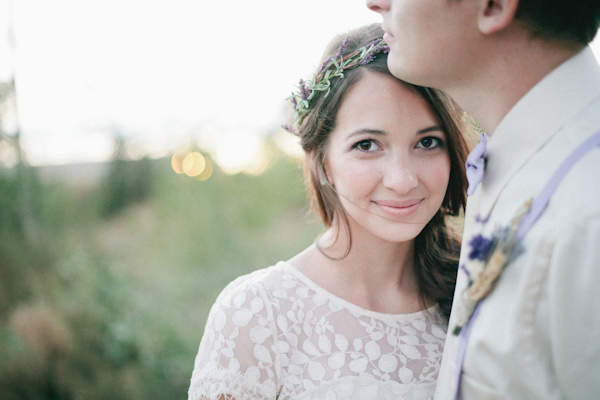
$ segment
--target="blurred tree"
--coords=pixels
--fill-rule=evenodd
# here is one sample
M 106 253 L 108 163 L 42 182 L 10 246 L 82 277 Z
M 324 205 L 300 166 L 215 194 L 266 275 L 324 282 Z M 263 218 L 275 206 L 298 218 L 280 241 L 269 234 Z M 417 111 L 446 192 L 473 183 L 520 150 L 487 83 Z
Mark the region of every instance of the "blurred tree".
M 0 320 L 6 317 L 10 309 L 9 305 L 28 298 L 30 294 L 28 279 L 29 270 L 39 267 L 40 255 L 45 254 L 41 227 L 39 221 L 39 182 L 34 170 L 26 165 L 20 144 L 20 131 L 18 118 L 15 82 L 14 60 L 15 46 L 12 25 L 12 3 L 9 3 L 9 23 L 6 35 L 10 54 L 6 55 L 8 74 L 5 80 L 0 82 Z
M 121 134 L 115 134 L 115 150 L 113 158 L 110 164 L 109 170 L 101 186 L 101 212 L 103 216 L 110 217 L 132 204 L 148 198 L 151 193 L 154 179 L 152 164 L 148 158 L 144 157 L 139 160 L 130 160 L 126 150 L 127 142 Z

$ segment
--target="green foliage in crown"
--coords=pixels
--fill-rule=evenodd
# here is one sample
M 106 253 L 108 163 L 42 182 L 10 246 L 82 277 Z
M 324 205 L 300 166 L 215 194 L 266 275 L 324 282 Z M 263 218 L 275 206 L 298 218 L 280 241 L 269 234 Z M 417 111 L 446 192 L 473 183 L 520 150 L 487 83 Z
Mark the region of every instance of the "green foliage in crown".
M 286 130 L 296 134 L 310 108 L 310 103 L 316 92 L 325 91 L 327 96 L 330 91 L 331 79 L 338 77 L 343 79 L 344 75 L 344 71 L 350 69 L 367 64 L 373 60 L 378 53 L 389 53 L 389 47 L 381 37 L 351 53 L 344 55 L 349 38 L 347 38 L 341 43 L 336 55 L 327 57 L 323 64 L 315 74 L 312 80 L 306 80 L 300 79 L 296 92 L 285 100 L 290 100 L 294 109 L 294 123 L 295 127 L 283 126 Z

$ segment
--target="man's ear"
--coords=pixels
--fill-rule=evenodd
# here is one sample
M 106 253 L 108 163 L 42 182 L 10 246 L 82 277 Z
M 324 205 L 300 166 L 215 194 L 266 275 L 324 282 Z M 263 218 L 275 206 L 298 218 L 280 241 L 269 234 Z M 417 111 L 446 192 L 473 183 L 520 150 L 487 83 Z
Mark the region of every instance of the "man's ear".
M 519 0 L 481 0 L 481 9 L 478 20 L 478 29 L 484 34 L 491 34 L 500 31 L 510 25 L 514 18 L 519 4 Z

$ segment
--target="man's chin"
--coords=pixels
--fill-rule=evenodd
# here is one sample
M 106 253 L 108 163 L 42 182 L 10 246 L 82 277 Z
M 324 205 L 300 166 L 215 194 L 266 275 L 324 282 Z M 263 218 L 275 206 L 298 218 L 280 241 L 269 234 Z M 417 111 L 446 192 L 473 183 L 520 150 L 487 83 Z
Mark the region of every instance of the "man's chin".
M 417 73 L 415 73 L 414 69 L 407 65 L 403 63 L 395 62 L 392 58 L 390 52 L 390 56 L 388 59 L 388 67 L 391 73 L 397 78 L 409 83 L 416 85 L 425 86 L 420 81 L 421 76 Z

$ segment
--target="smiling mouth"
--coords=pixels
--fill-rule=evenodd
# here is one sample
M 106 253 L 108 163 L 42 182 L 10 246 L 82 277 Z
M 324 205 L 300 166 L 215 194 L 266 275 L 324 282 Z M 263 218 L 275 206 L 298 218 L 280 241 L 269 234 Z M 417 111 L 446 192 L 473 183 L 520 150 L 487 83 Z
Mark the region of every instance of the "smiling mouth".
M 375 204 L 386 214 L 393 217 L 404 217 L 409 216 L 416 212 L 424 199 L 416 199 L 402 202 L 383 201 L 379 202 L 375 201 L 373 203 Z

